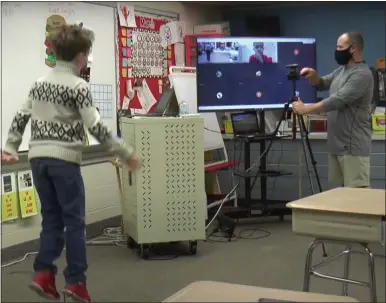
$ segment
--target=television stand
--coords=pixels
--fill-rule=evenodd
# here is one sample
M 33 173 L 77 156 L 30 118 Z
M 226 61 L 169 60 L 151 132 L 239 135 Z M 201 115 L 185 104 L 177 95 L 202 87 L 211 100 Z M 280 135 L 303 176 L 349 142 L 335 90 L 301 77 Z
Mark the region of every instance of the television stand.
M 260 154 L 261 158 L 259 163 L 258 172 L 254 172 L 250 171 L 246 173 L 235 173 L 235 175 L 244 179 L 244 198 L 238 198 L 238 207 L 224 208 L 219 218 L 226 216 L 230 219 L 236 220 L 246 218 L 272 216 L 276 216 L 283 220 L 285 215 L 290 215 L 292 211 L 285 206 L 290 201 L 276 200 L 270 200 L 267 196 L 267 179 L 293 174 L 290 172 L 271 170 L 267 169 L 267 160 L 268 152 L 265 152 L 267 145 L 271 141 L 284 139 L 286 137 L 279 137 L 275 135 L 271 135 L 267 134 L 267 136 L 261 136 L 253 138 L 235 138 L 243 143 L 244 149 L 244 166 L 247 171 L 251 166 L 251 145 L 256 144 L 260 144 Z M 261 192 L 260 199 L 252 199 L 252 180 L 255 178 L 260 178 L 260 184 Z M 259 111 L 259 122 L 261 131 L 265 131 L 265 116 L 264 111 Z

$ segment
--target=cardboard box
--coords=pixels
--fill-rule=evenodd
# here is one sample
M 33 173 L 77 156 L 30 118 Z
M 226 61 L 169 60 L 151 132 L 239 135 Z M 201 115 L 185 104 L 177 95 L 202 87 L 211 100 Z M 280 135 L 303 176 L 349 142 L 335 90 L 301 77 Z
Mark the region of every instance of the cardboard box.
M 230 27 L 228 22 L 223 22 L 225 23 L 213 24 L 195 25 L 193 30 L 193 34 L 197 35 L 202 34 L 211 34 L 226 35 L 230 35 Z

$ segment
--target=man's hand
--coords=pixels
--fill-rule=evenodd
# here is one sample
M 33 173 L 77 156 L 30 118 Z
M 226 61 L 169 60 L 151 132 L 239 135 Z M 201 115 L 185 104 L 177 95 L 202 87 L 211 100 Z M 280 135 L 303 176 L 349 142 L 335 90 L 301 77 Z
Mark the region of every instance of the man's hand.
M 308 67 L 304 68 L 300 71 L 300 75 L 304 77 L 314 86 L 318 84 L 320 80 L 320 78 L 316 72 L 313 68 L 306 68 Z
M 134 156 L 130 158 L 127 163 L 128 166 L 131 171 L 134 171 L 140 168 L 141 166 L 141 162 L 139 158 L 138 160 L 138 158 Z
M 18 159 L 18 157 L 4 152 L 2 152 L 1 157 L 1 162 L 10 163 L 16 162 Z
M 301 115 L 305 115 L 306 113 L 306 105 L 304 105 L 304 104 L 300 99 L 297 101 L 293 102 L 292 107 L 295 114 Z

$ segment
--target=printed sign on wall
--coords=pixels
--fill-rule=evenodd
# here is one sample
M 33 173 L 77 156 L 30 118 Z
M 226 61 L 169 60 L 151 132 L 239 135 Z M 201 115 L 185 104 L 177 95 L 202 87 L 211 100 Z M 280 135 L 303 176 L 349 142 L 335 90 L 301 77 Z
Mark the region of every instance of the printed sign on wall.
M 14 173 L 6 174 L 1 176 L 1 201 L 2 205 L 1 210 L 1 221 L 4 222 L 15 220 L 19 217 L 18 211 L 17 190 L 16 181 L 16 177 Z
M 21 218 L 25 218 L 37 215 L 38 211 L 37 210 L 37 204 L 35 192 L 33 184 L 32 171 L 23 171 L 18 173 L 18 183 L 19 199 L 21 214 Z

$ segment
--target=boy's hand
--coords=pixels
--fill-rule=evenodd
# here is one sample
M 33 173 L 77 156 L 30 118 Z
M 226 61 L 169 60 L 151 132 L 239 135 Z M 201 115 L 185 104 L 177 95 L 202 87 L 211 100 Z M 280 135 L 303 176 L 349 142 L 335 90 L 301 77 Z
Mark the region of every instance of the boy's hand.
M 127 164 L 130 170 L 134 171 L 140 168 L 141 166 L 141 162 L 139 158 L 138 160 L 138 158 L 134 156 L 132 157 L 128 160 Z
M 1 157 L 1 161 L 4 162 L 8 163 L 12 163 L 18 160 L 18 157 L 4 152 L 2 152 Z

